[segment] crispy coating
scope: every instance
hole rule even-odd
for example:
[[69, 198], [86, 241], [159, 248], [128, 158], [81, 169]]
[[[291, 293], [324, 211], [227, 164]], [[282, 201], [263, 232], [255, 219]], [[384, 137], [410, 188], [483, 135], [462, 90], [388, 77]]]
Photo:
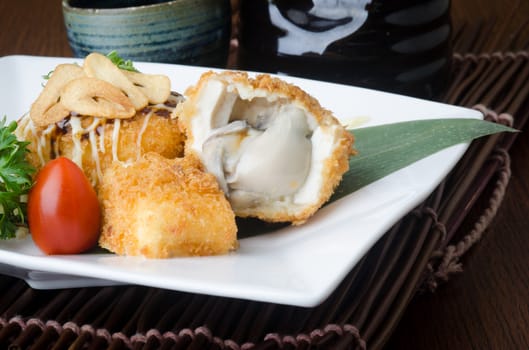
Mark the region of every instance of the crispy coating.
[[237, 229], [233, 212], [218, 185], [213, 175], [204, 172], [199, 161], [193, 156], [174, 159], [167, 159], [155, 153], [147, 153], [138, 161], [126, 167], [116, 161], [105, 171], [99, 193], [99, 197], [103, 210], [103, 226], [99, 242], [100, 246], [121, 255], [140, 256], [151, 258], [167, 258], [179, 256], [199, 256], [224, 254], [237, 248], [236, 233]]
[[[168, 117], [169, 111], [162, 109], [163, 113], [157, 114], [155, 108], [151, 106], [151, 110], [141, 110], [132, 118], [118, 121], [111, 119], [104, 120], [91, 132], [84, 133], [78, 136], [81, 154], [76, 156], [77, 148], [72, 132], [71, 122], [66, 119], [58, 124], [54, 124], [45, 129], [33, 126], [28, 115], [24, 116], [19, 122], [17, 133], [18, 138], [30, 142], [29, 147], [28, 160], [32, 166], [38, 169], [50, 160], [62, 155], [74, 160], [78, 157], [76, 162], [83, 170], [97, 190], [103, 171], [110, 166], [113, 161], [130, 162], [134, 161], [146, 152], [156, 152], [168, 158], [179, 157], [183, 155], [185, 136], [181, 131], [177, 121]], [[88, 129], [95, 119], [89, 117], [82, 117], [81, 124], [84, 129]]]

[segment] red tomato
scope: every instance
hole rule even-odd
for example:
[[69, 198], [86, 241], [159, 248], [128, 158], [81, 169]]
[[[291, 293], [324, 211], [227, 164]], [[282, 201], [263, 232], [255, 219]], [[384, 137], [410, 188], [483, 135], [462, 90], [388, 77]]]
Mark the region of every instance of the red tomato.
[[28, 222], [30, 231], [34, 241], [39, 248], [47, 254], [76, 254], [86, 251], [95, 245], [99, 236], [101, 220], [101, 213], [96, 193], [81, 169], [72, 161], [64, 157], [60, 157], [51, 161], [42, 168], [36, 176], [35, 183], [28, 196]]

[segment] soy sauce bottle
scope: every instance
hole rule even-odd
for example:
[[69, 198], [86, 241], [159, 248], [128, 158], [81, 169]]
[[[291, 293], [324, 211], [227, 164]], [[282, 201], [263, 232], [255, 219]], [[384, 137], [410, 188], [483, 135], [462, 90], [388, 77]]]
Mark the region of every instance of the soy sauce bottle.
[[450, 71], [451, 44], [450, 0], [241, 0], [240, 11], [238, 66], [242, 69], [284, 74], [384, 90], [423, 98], [438, 99], [443, 92]]

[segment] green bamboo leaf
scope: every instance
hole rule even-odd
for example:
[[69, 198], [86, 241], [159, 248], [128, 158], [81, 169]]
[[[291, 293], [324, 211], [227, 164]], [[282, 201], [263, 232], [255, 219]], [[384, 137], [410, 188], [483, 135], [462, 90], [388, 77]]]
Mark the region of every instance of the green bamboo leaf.
[[344, 176], [340, 185], [335, 192], [331, 200], [336, 200], [419, 160], [435, 153], [443, 149], [457, 144], [466, 143], [483, 136], [504, 132], [516, 132], [516, 130], [503, 125], [478, 119], [455, 119], [417, 120], [356, 129], [351, 131], [355, 137], [355, 147], [359, 154], [350, 158], [350, 169]]

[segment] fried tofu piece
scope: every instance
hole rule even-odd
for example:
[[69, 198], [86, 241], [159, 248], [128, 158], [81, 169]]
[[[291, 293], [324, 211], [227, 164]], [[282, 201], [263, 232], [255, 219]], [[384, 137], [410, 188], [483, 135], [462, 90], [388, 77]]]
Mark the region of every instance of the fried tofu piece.
[[143, 256], [149, 258], [168, 258], [180, 256], [200, 256], [225, 254], [237, 248], [237, 228], [233, 211], [218, 185], [214, 176], [203, 171], [200, 161], [192, 156], [182, 158], [168, 159], [156, 153], [146, 153], [140, 160], [127, 167], [116, 161], [105, 171], [99, 192], [99, 197], [103, 214], [103, 226], [99, 242], [100, 246], [120, 255], [135, 256]]

